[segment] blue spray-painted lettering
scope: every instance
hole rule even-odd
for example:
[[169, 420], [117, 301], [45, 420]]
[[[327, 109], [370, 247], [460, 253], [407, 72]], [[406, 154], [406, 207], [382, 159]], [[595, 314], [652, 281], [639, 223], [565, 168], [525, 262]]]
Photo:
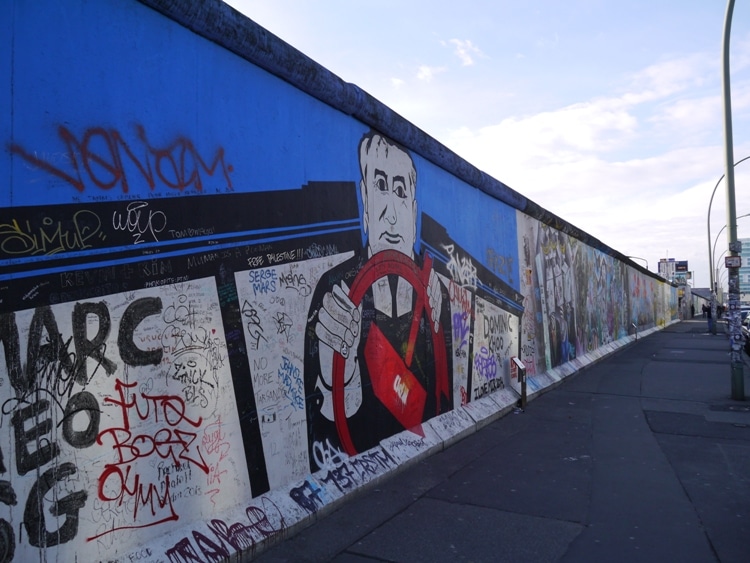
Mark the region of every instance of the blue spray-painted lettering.
[[282, 355], [282, 364], [277, 372], [282, 383], [285, 396], [289, 399], [291, 404], [296, 410], [304, 410], [304, 399], [302, 390], [303, 384], [300, 369], [296, 366], [286, 357]]
[[253, 270], [249, 272], [249, 282], [252, 284], [254, 295], [272, 293], [276, 292], [277, 286], [277, 274], [276, 269], [272, 268], [266, 269]]

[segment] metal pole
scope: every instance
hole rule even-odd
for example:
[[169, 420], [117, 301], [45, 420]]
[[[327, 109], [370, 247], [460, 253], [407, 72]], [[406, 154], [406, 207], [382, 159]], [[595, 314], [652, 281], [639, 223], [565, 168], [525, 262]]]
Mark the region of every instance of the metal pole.
[[[727, 231], [729, 252], [731, 257], [739, 256], [741, 252], [741, 244], [737, 240], [737, 226], [736, 221], [733, 144], [731, 110], [730, 66], [729, 61], [730, 51], [729, 47], [734, 0], [728, 0], [723, 37], [722, 76], [724, 111], [726, 196], [727, 202]], [[739, 267], [731, 266], [728, 270], [728, 289], [729, 297], [728, 308], [729, 312], [728, 317], [729, 331], [731, 342], [731, 399], [736, 400], [744, 400], [744, 369], [741, 356], [742, 350], [742, 336], [740, 320]]]
[[717, 277], [720, 269], [720, 262], [722, 257], [727, 254], [728, 250], [729, 249], [725, 249], [719, 256], [716, 260], [715, 269], [716, 273], [717, 271]]
[[713, 246], [712, 255], [714, 258], [714, 267], [716, 268], [720, 267], [719, 266], [718, 262], [721, 257], [720, 255], [717, 259], [715, 252], [716, 252], [716, 246], [718, 243], [719, 238], [721, 234], [727, 227], [727, 225], [724, 225], [721, 230], [717, 233]]
[[[712, 192], [708, 208], [707, 221], [708, 245], [709, 265], [713, 264], [715, 255], [712, 251], [711, 244], [711, 238], [710, 219], [712, 204], [717, 189], [726, 175], [722, 174], [715, 186]], [[710, 280], [710, 286], [712, 292], [714, 289], [714, 274], [713, 269], [709, 268]], [[750, 159], [750, 155], [749, 155], [734, 163], [735, 167], [743, 161]]]
[[710, 274], [710, 288], [712, 292], [714, 289], [714, 280], [713, 267], [714, 260], [712, 250], [711, 241], [710, 218], [712, 204], [714, 196], [719, 185], [724, 176], [722, 176], [717, 183], [713, 191], [709, 202], [707, 219], [708, 241], [709, 272]]

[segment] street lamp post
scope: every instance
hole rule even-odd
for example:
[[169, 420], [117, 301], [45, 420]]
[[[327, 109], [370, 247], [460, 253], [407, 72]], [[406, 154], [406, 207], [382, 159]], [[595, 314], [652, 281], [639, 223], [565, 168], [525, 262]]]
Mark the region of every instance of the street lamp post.
[[[708, 242], [709, 265], [714, 262], [711, 243], [710, 217], [713, 199], [718, 188], [726, 174], [722, 174], [715, 185], [709, 202], [707, 220]], [[733, 168], [745, 161], [750, 159], [750, 155], [749, 155], [737, 161], [733, 164]], [[711, 289], [713, 289], [714, 283], [714, 276], [712, 271], [710, 271], [710, 277]]]
[[[713, 256], [715, 260], [714, 266], [718, 271], [719, 265], [719, 259], [716, 258], [716, 246], [718, 242], [720, 234], [726, 229], [726, 225], [724, 225], [717, 235], [715, 241], [714, 241], [712, 257]], [[722, 257], [727, 251], [726, 249], [722, 254]]]
[[[728, 249], [731, 257], [738, 257], [741, 251], [741, 244], [737, 240], [737, 234], [735, 198], [733, 144], [732, 131], [729, 49], [734, 0], [728, 0], [723, 35], [722, 68], [722, 81], [724, 116], [726, 184]], [[736, 400], [744, 400], [744, 367], [741, 356], [743, 347], [740, 317], [739, 290], [739, 266], [734, 259], [727, 269], [728, 275], [728, 292], [729, 296], [728, 305], [729, 312], [728, 321], [731, 344], [730, 356], [731, 360], [731, 399]]]
[[718, 278], [718, 274], [720, 270], [720, 263], [722, 257], [727, 254], [728, 250], [729, 249], [725, 249], [719, 256], [717, 259], [716, 263], [714, 265], [715, 270], [717, 274], [717, 278]]
[[635, 256], [626, 256], [630, 259], [635, 259], [642, 260], [645, 262], [647, 271], [649, 268], [648, 261], [644, 258], [639, 257]]

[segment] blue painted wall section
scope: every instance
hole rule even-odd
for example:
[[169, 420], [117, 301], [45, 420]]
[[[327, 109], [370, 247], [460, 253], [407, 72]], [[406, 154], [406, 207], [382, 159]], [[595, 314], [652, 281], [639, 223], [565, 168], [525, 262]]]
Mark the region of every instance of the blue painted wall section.
[[9, 0], [0, 9], [0, 142], [0, 405], [0, 561], [25, 560], [215, 561], [263, 548], [350, 493], [515, 403], [521, 387], [514, 359], [525, 364], [532, 396], [631, 338], [635, 332], [663, 327], [678, 318], [677, 290], [605, 245], [472, 166], [354, 85], [346, 83], [221, 2], [131, 0], [39, 2]]

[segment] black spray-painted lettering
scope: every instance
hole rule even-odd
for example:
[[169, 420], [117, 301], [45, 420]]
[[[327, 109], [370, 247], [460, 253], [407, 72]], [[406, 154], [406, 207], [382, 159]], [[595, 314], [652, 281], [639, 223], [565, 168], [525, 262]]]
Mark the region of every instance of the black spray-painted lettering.
[[15, 535], [12, 526], [4, 519], [0, 519], [0, 563], [3, 563], [12, 561], [14, 557], [15, 547]]
[[216, 543], [209, 538], [197, 531], [193, 531], [192, 533], [194, 540], [205, 557], [207, 561], [224, 561], [229, 559], [230, 555], [229, 551], [223, 546]]
[[[77, 358], [76, 381], [81, 385], [85, 385], [89, 382], [86, 359], [90, 357], [97, 361], [109, 376], [116, 371], [116, 364], [104, 356], [105, 344], [111, 328], [111, 322], [109, 312], [104, 302], [97, 303], [76, 303], [72, 315], [72, 322], [73, 336]], [[98, 330], [96, 335], [91, 341], [87, 337], [87, 315], [95, 315], [98, 319]]]
[[[63, 369], [70, 377], [74, 372], [73, 360], [67, 352], [67, 345], [63, 343], [54, 314], [48, 305], [35, 309], [29, 329], [26, 374], [25, 379], [11, 383], [20, 395], [25, 395], [36, 387], [38, 375], [45, 373], [45, 366], [54, 366], [58, 379]], [[46, 338], [42, 335], [46, 330]]]
[[[95, 396], [88, 392], [82, 391], [72, 396], [66, 405], [65, 410], [62, 428], [63, 437], [70, 445], [76, 448], [86, 448], [94, 444], [99, 431], [100, 415], [100, 410], [98, 402]], [[73, 426], [73, 421], [78, 413], [86, 413], [88, 417], [88, 423], [85, 429], [76, 432]]]
[[14, 313], [5, 313], [0, 316], [0, 341], [2, 341], [6, 362], [6, 366], [11, 385], [17, 390], [22, 386], [22, 374], [20, 358], [19, 336]]
[[[5, 519], [0, 519], [0, 563], [8, 562], [13, 560], [15, 548], [15, 536], [13, 528]], [[15, 506], [17, 502], [16, 494], [10, 482], [5, 480], [0, 480], [0, 503], [10, 506]], [[5, 473], [6, 469], [3, 462], [3, 456], [1, 448], [0, 451], [0, 473]]]
[[163, 354], [163, 348], [146, 351], [142, 350], [136, 346], [133, 336], [137, 327], [146, 317], [161, 314], [162, 310], [162, 300], [157, 297], [146, 297], [137, 300], [130, 304], [125, 311], [121, 320], [118, 335], [118, 348], [123, 362], [131, 366], [157, 365], [161, 362]]
[[191, 561], [203, 563], [204, 561], [199, 555], [188, 538], [183, 538], [174, 546], [166, 551], [166, 555], [171, 563], [188, 563]]
[[[42, 399], [34, 403], [18, 410], [13, 414], [11, 422], [14, 429], [17, 469], [19, 475], [24, 475], [30, 471], [46, 464], [55, 458], [59, 453], [59, 445], [50, 439], [39, 439], [52, 431], [52, 421], [50, 417], [40, 421], [39, 416], [49, 410], [49, 401]], [[24, 429], [25, 422], [32, 419], [36, 419], [38, 423], [28, 430]], [[31, 453], [28, 448], [28, 444], [35, 444], [37, 449]]]
[[65, 520], [57, 530], [51, 532], [47, 530], [44, 512], [45, 497], [55, 484], [76, 473], [76, 466], [71, 463], [64, 463], [58, 466], [51, 467], [41, 475], [29, 493], [24, 513], [24, 525], [27, 531], [30, 545], [37, 547], [48, 547], [65, 543], [76, 537], [78, 528], [78, 512], [85, 504], [87, 493], [83, 491], [74, 492], [60, 499], [55, 500], [49, 510], [52, 515], [57, 518], [65, 516]]

